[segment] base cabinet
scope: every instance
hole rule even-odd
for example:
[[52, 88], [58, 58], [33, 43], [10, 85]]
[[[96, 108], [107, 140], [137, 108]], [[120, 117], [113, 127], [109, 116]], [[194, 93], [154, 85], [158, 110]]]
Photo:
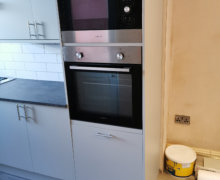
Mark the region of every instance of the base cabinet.
[[[0, 129], [0, 164], [10, 166], [17, 168], [64, 180], [74, 180], [74, 167], [71, 132], [70, 123], [67, 109], [54, 107], [25, 104], [19, 104], [18, 107], [16, 103], [6, 102], [0, 101], [0, 112], [1, 116], [0, 121], [1, 124]], [[20, 121], [18, 117], [18, 116], [20, 116]]]
[[67, 180], [73, 180], [74, 163], [73, 159], [72, 140], [71, 135], [70, 122], [68, 113], [67, 109], [63, 108], [50, 107], [46, 106], [32, 105], [26, 105], [28, 119], [27, 123], [28, 139], [29, 137], [31, 155], [33, 162], [33, 166], [34, 172], [57, 178]]
[[[8, 165], [9, 166], [16, 167], [20, 169], [25, 169], [29, 171], [33, 170], [31, 156], [30, 156], [28, 136], [27, 133], [26, 123], [25, 121], [18, 118], [18, 114], [17, 108], [15, 103], [11, 103], [5, 102], [0, 101], [0, 164]], [[24, 116], [23, 112], [19, 115]]]
[[76, 174], [76, 179], [79, 180], [143, 180], [143, 170], [142, 166], [143, 162], [142, 149], [142, 134], [129, 133], [113, 130], [107, 126], [103, 125], [103, 128], [91, 127], [91, 126], [75, 124], [73, 122], [72, 129], [74, 149], [74, 155]]

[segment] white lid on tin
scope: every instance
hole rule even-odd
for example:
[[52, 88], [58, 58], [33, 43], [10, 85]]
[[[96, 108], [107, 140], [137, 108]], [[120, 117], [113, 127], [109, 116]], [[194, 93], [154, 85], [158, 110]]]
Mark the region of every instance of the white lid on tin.
[[197, 158], [196, 153], [192, 148], [182, 145], [171, 145], [166, 148], [165, 154], [168, 159], [177, 163], [185, 164], [194, 162], [196, 159]]

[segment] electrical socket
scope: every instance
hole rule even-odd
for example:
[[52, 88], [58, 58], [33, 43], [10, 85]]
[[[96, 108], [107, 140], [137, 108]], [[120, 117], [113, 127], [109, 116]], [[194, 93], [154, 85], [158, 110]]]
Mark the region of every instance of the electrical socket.
[[183, 124], [188, 125], [190, 125], [190, 116], [180, 115], [175, 115], [175, 123]]

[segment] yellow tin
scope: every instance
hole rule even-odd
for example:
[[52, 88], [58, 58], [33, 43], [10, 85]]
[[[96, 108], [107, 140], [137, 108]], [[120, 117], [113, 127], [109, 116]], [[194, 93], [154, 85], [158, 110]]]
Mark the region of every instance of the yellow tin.
[[167, 148], [165, 152], [166, 158], [166, 170], [171, 174], [178, 177], [187, 177], [192, 175], [193, 174], [194, 166], [196, 158], [196, 154], [194, 150], [186, 146], [180, 145], [172, 145], [168, 147]]

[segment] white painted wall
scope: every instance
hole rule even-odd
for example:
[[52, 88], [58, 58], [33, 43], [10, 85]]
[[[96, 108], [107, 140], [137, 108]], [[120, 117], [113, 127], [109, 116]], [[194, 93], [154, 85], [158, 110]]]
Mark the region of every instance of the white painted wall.
[[63, 75], [63, 71], [61, 53], [59, 44], [40, 44], [18, 43], [0, 43], [0, 76], [10, 76], [18, 78], [28, 79], [41, 80], [64, 81]]

